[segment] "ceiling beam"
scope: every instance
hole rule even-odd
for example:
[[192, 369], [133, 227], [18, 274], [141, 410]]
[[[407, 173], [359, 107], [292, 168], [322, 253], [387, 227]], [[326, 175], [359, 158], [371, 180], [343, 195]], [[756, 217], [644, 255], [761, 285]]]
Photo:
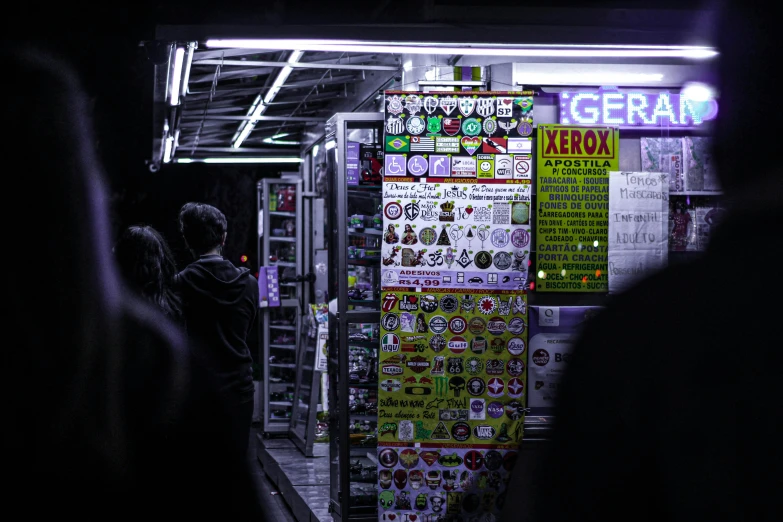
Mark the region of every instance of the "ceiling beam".
[[253, 118], [249, 116], [229, 116], [207, 115], [206, 116], [193, 114], [195, 115], [183, 115], [183, 119], [202, 119], [209, 120], [232, 121], [244, 121], [254, 119], [252, 120], [265, 121], [286, 121], [297, 122], [320, 121], [326, 122], [328, 118], [322, 117], [314, 117], [304, 116], [300, 117], [286, 116], [272, 116], [264, 115]]
[[[387, 71], [394, 71], [399, 70], [399, 66], [381, 65], [369, 65], [342, 63], [328, 63], [296, 62], [292, 63], [286, 62], [260, 61], [224, 60], [193, 60], [193, 66], [210, 65], [233, 66], [266, 67], [278, 67], [280, 68], [288, 66], [295, 69], [324, 69], [347, 70], [364, 70]], [[220, 73], [222, 78], [224, 73]]]

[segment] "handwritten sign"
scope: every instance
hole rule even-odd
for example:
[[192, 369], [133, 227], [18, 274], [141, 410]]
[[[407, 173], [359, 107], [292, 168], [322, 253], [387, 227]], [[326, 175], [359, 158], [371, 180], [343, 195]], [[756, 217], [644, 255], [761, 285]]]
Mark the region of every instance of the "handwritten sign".
[[668, 225], [669, 173], [653, 172], [627, 172], [611, 171], [609, 175], [609, 246], [608, 257], [609, 293], [622, 292], [643, 278], [665, 267], [668, 261]]

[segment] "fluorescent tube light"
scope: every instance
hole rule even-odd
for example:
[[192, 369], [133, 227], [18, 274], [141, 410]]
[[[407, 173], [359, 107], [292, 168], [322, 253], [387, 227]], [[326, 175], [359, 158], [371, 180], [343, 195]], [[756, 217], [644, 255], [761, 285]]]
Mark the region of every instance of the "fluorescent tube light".
[[283, 133], [262, 139], [263, 143], [269, 144], [280, 145], [299, 145], [302, 143], [298, 141], [281, 140], [291, 133]]
[[419, 86], [476, 86], [478, 87], [486, 85], [486, 82], [481, 81], [467, 80], [463, 81], [457, 80], [422, 80], [418, 82]]
[[170, 104], [174, 106], [179, 104], [180, 89], [184, 56], [185, 51], [183, 47], [178, 47], [175, 52], [174, 68], [170, 92]]
[[403, 70], [406, 72], [407, 72], [411, 71], [413, 67], [412, 62], [411, 60], [404, 62], [403, 66]]
[[226, 157], [224, 158], [181, 158], [175, 159], [175, 162], [184, 164], [195, 163], [228, 164], [258, 164], [281, 163], [301, 163], [303, 158], [295, 157]]
[[337, 144], [335, 140], [330, 140], [326, 142], [325, 146], [325, 150], [329, 151], [335, 148]]
[[185, 96], [187, 92], [189, 79], [190, 74], [191, 70], [192, 61], [196, 45], [196, 42], [190, 42], [188, 45], [188, 52], [186, 61], [185, 66], [183, 80], [182, 78], [181, 96]]
[[313, 51], [325, 51], [367, 53], [393, 53], [480, 56], [554, 57], [624, 57], [628, 58], [657, 57], [702, 59], [718, 56], [718, 52], [710, 47], [696, 46], [671, 46], [549, 45], [511, 45], [464, 43], [458, 44], [449, 44], [433, 42], [380, 42], [348, 40], [276, 39], [213, 39], [206, 42], [207, 47], [222, 48], [268, 49], [275, 50], [283, 49]]
[[168, 163], [171, 161], [171, 157], [174, 139], [173, 137], [169, 137], [165, 139], [164, 159], [163, 157], [164, 163]]
[[588, 72], [575, 72], [571, 73], [519, 72], [519, 78], [525, 82], [517, 81], [516, 85], [568, 85], [572, 83], [602, 85], [618, 85], [662, 82], [664, 74], [655, 73], [623, 73], [601, 72], [590, 73]]

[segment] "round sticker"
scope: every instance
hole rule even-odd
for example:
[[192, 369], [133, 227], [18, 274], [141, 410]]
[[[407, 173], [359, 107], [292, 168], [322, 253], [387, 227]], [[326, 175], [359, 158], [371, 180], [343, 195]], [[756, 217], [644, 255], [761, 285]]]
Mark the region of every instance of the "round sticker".
[[398, 455], [394, 450], [390, 448], [386, 448], [380, 452], [378, 458], [381, 465], [387, 468], [393, 468], [397, 464], [398, 460]]
[[420, 297], [420, 306], [422, 311], [428, 313], [432, 313], [436, 311], [438, 307], [438, 300], [434, 295], [428, 294]]
[[513, 451], [506, 453], [503, 457], [503, 468], [507, 471], [512, 471], [516, 463], [517, 459], [517, 452]]
[[528, 229], [522, 228], [516, 228], [511, 235], [511, 241], [514, 247], [521, 248], [525, 247], [529, 244], [530, 240], [530, 233]]
[[399, 455], [399, 460], [402, 466], [407, 469], [415, 468], [419, 461], [419, 457], [417, 452], [413, 449], [408, 448], [401, 451]]
[[501, 354], [505, 347], [505, 342], [503, 338], [495, 338], [490, 342], [490, 347], [493, 353], [497, 354]]
[[466, 369], [468, 373], [472, 375], [476, 375], [480, 373], [483, 369], [483, 364], [482, 360], [478, 357], [469, 357], [466, 362]]
[[524, 383], [521, 379], [517, 378], [514, 378], [509, 381], [507, 388], [508, 390], [507, 395], [512, 398], [517, 398], [521, 397], [524, 393]]
[[472, 471], [476, 471], [480, 469], [484, 464], [484, 457], [479, 451], [471, 450], [466, 452], [464, 456], [464, 464], [467, 469]]
[[387, 203], [384, 209], [384, 213], [387, 218], [391, 220], [397, 220], [402, 216], [403, 212], [402, 206], [396, 202]]
[[497, 306], [495, 298], [490, 296], [484, 296], [479, 299], [477, 306], [478, 306], [478, 311], [485, 315], [488, 315], [496, 311]]
[[445, 313], [452, 313], [456, 311], [459, 305], [458, 299], [452, 295], [446, 295], [441, 298], [440, 303], [441, 310]]
[[483, 269], [489, 268], [492, 264], [492, 260], [493, 260], [492, 256], [489, 252], [485, 251], [479, 251], [474, 258], [475, 263], [478, 268]]
[[449, 327], [448, 325], [450, 331], [455, 334], [459, 334], [464, 333], [467, 329], [467, 321], [463, 317], [459, 316], [454, 316], [449, 321]]
[[498, 336], [503, 334], [506, 330], [506, 323], [502, 318], [498, 316], [494, 316], [488, 321], [487, 326], [487, 330], [492, 334]]
[[462, 123], [462, 129], [463, 133], [467, 136], [478, 136], [481, 132], [482, 126], [476, 118], [466, 118]]
[[496, 376], [502, 375], [505, 367], [505, 361], [502, 359], [488, 359], [485, 364], [486, 372], [487, 375]]
[[513, 421], [521, 419], [523, 415], [524, 406], [521, 402], [517, 401], [513, 401], [508, 403], [505, 408], [507, 417]]
[[466, 388], [469, 394], [475, 396], [480, 396], [484, 394], [486, 389], [486, 385], [483, 379], [479, 377], [474, 377], [469, 379], [467, 383]]
[[498, 398], [504, 395], [505, 384], [502, 378], [493, 377], [495, 378], [491, 378], [487, 384], [487, 394], [491, 397]]
[[446, 346], [446, 339], [441, 335], [434, 335], [429, 341], [429, 345], [432, 350], [437, 353], [443, 350]]
[[509, 233], [505, 229], [497, 228], [492, 231], [490, 238], [492, 243], [495, 247], [502, 248], [508, 244], [510, 237]]
[[382, 326], [385, 330], [390, 331], [394, 331], [398, 328], [400, 323], [399, 316], [394, 313], [388, 313], [383, 316], [382, 322]]
[[438, 334], [445, 332], [448, 326], [447, 320], [443, 316], [437, 315], [432, 317], [429, 321], [429, 327], [432, 332]]
[[538, 366], [544, 366], [548, 363], [550, 358], [548, 352], [543, 349], [537, 349], [532, 355], [532, 359], [534, 363]]
[[487, 339], [481, 336], [475, 336], [470, 342], [470, 347], [472, 352], [478, 354], [482, 354], [486, 352], [487, 346]]
[[455, 354], [459, 354], [464, 352], [468, 348], [468, 343], [463, 336], [454, 336], [449, 340], [447, 344], [450, 351]]
[[502, 417], [505, 411], [503, 404], [497, 401], [493, 401], [487, 405], [487, 414], [491, 417], [497, 419]]
[[516, 337], [507, 340], [507, 350], [511, 355], [518, 356], [525, 352], [526, 345], [523, 339]]
[[507, 362], [507, 372], [510, 376], [515, 377], [519, 377], [524, 373], [525, 365], [521, 359], [517, 358], [513, 358]]
[[468, 323], [468, 327], [471, 333], [475, 335], [478, 335], [484, 332], [486, 328], [486, 322], [480, 317], [472, 317]]
[[495, 266], [498, 270], [507, 270], [511, 266], [512, 262], [512, 255], [508, 252], [499, 252], [494, 255], [493, 261]]
[[523, 319], [518, 317], [515, 317], [509, 321], [508, 328], [509, 332], [513, 334], [518, 335], [524, 332], [526, 327], [525, 323]]
[[496, 471], [501, 467], [503, 460], [501, 453], [496, 450], [489, 450], [484, 456], [484, 464], [487, 469], [491, 471]]
[[413, 116], [409, 117], [406, 123], [406, 127], [409, 133], [414, 135], [418, 135], [425, 131], [425, 126], [424, 119], [420, 116]]
[[470, 432], [470, 427], [467, 423], [463, 422], [457, 422], [452, 426], [451, 430], [452, 436], [456, 441], [463, 442], [470, 438], [471, 430]]
[[419, 233], [419, 239], [422, 244], [429, 246], [434, 244], [437, 240], [438, 236], [434, 229], [430, 228], [423, 228]]

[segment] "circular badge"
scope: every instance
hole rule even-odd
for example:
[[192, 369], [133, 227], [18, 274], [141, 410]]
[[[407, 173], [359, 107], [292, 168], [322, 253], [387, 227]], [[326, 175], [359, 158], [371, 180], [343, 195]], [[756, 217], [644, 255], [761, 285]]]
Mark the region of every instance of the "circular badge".
[[394, 331], [398, 328], [400, 323], [399, 316], [394, 313], [386, 313], [382, 319], [382, 326], [385, 330], [390, 331]]
[[409, 173], [415, 176], [423, 176], [427, 173], [429, 166], [428, 160], [422, 156], [416, 155], [410, 157], [407, 162], [407, 169]]
[[524, 332], [526, 327], [525, 323], [523, 319], [518, 317], [515, 317], [509, 321], [508, 328], [509, 332], [513, 334], [518, 335]]
[[469, 394], [473, 396], [480, 396], [484, 394], [486, 390], [486, 385], [483, 379], [479, 377], [474, 377], [469, 379], [467, 383], [466, 388]]
[[398, 352], [400, 348], [400, 340], [398, 335], [390, 333], [388, 333], [383, 336], [382, 341], [382, 351], [386, 353], [394, 352]]
[[496, 377], [491, 378], [487, 384], [487, 393], [490, 397], [497, 398], [502, 397], [504, 393], [505, 385], [503, 379]]
[[434, 229], [430, 228], [423, 228], [419, 233], [419, 239], [422, 244], [429, 246], [434, 244], [437, 240], [438, 236]]
[[401, 451], [399, 455], [399, 460], [402, 466], [407, 469], [415, 468], [419, 462], [419, 458], [418, 453], [413, 449], [409, 448]]
[[496, 132], [498, 127], [496, 120], [490, 118], [486, 118], [483, 123], [483, 128], [485, 133], [490, 136]]
[[507, 388], [507, 395], [512, 398], [517, 398], [521, 397], [524, 393], [524, 382], [518, 378], [514, 378], [509, 381]]
[[429, 345], [432, 350], [437, 353], [443, 350], [446, 346], [446, 339], [441, 335], [433, 335], [429, 341]]
[[420, 297], [420, 307], [422, 311], [428, 313], [432, 313], [436, 311], [438, 307], [438, 302], [436, 297], [432, 294], [428, 294]]
[[526, 346], [525, 342], [523, 339], [516, 337], [507, 340], [507, 350], [511, 355], [518, 356], [525, 352]]
[[505, 247], [508, 243], [510, 239], [510, 235], [505, 229], [497, 228], [492, 231], [490, 238], [492, 243], [496, 247], [501, 248]]
[[487, 406], [487, 414], [491, 417], [497, 419], [502, 417], [505, 411], [503, 404], [497, 401], [491, 401]]
[[493, 260], [495, 267], [499, 270], [507, 270], [512, 264], [512, 255], [508, 252], [504, 252], [502, 251], [495, 254]]
[[533, 127], [532, 127], [531, 123], [530, 123], [526, 121], [521, 121], [517, 129], [519, 134], [522, 136], [526, 137], [531, 135], [533, 131]]
[[494, 316], [488, 321], [487, 326], [487, 330], [492, 334], [498, 336], [503, 334], [506, 330], [506, 323], [502, 318], [498, 316]]
[[519, 377], [524, 373], [525, 365], [521, 359], [517, 358], [513, 358], [507, 362], [507, 372], [510, 376], [515, 377]]
[[471, 450], [466, 452], [464, 456], [464, 464], [467, 469], [472, 471], [476, 471], [482, 468], [484, 464], [484, 457], [479, 451], [475, 450]]
[[448, 326], [447, 320], [443, 316], [437, 315], [432, 317], [429, 321], [429, 327], [432, 333], [439, 334], [445, 332]]
[[505, 342], [503, 338], [494, 338], [490, 343], [490, 347], [493, 353], [498, 354], [498, 355], [502, 353], [505, 347]]
[[484, 332], [486, 328], [486, 322], [480, 317], [474, 317], [469, 320], [468, 324], [468, 328], [473, 335], [478, 335]]
[[402, 216], [403, 212], [402, 206], [396, 202], [387, 203], [384, 209], [384, 214], [388, 219], [393, 220], [397, 220]]
[[481, 269], [489, 268], [492, 264], [492, 256], [489, 252], [485, 251], [480, 251], [474, 256], [474, 261], [477, 267]]
[[452, 295], [446, 295], [441, 298], [440, 303], [441, 310], [445, 313], [452, 313], [456, 311], [459, 305], [458, 299]]
[[469, 490], [473, 488], [475, 481], [473, 473], [467, 471], [463, 471], [460, 475], [460, 487], [464, 490]]
[[505, 409], [507, 417], [513, 421], [521, 419], [523, 415], [524, 406], [521, 402], [517, 401], [513, 401], [505, 405]]
[[466, 369], [468, 373], [472, 375], [476, 375], [480, 373], [483, 369], [483, 364], [482, 360], [478, 357], [469, 357], [466, 362]]
[[470, 438], [470, 426], [465, 422], [457, 422], [452, 426], [451, 430], [452, 436], [456, 441], [463, 442]]
[[532, 361], [538, 366], [544, 366], [549, 363], [550, 357], [547, 351], [543, 349], [537, 349], [532, 355]]
[[476, 118], [468, 118], [462, 121], [462, 129], [463, 133], [467, 136], [478, 136], [481, 132], [482, 126]]
[[382, 466], [389, 468], [393, 468], [397, 464], [398, 460], [398, 455], [394, 450], [390, 448], [386, 448], [379, 453], [378, 459]]
[[517, 452], [513, 451], [510, 451], [503, 456], [503, 468], [507, 471], [511, 471], [513, 470], [517, 460]]
[[482, 354], [486, 352], [487, 346], [487, 339], [481, 336], [477, 336], [470, 340], [470, 348], [473, 353], [478, 354]]
[[468, 346], [468, 343], [463, 336], [454, 336], [448, 341], [447, 345], [450, 351], [455, 354], [459, 354], [464, 353]]
[[496, 376], [502, 375], [505, 367], [505, 361], [501, 359], [488, 359], [485, 364], [486, 372], [487, 375]]
[[480, 500], [478, 495], [474, 493], [470, 493], [463, 498], [462, 507], [465, 512], [471, 513], [475, 511], [479, 508], [480, 504]]
[[420, 116], [412, 116], [408, 118], [406, 123], [406, 127], [409, 133], [413, 135], [418, 135], [425, 131], [425, 124], [424, 119]]
[[486, 468], [490, 471], [496, 471], [501, 467], [503, 460], [501, 453], [496, 450], [489, 450], [484, 456], [484, 464]]
[[497, 304], [495, 298], [490, 296], [484, 296], [479, 299], [477, 304], [478, 310], [481, 314], [488, 315], [494, 313], [497, 307]]
[[516, 228], [511, 235], [511, 241], [514, 247], [521, 248], [525, 247], [529, 244], [530, 240], [530, 230], [523, 228]]
[[463, 317], [459, 316], [454, 316], [449, 320], [449, 324], [448, 329], [454, 334], [461, 334], [466, 331], [468, 326], [467, 322]]

